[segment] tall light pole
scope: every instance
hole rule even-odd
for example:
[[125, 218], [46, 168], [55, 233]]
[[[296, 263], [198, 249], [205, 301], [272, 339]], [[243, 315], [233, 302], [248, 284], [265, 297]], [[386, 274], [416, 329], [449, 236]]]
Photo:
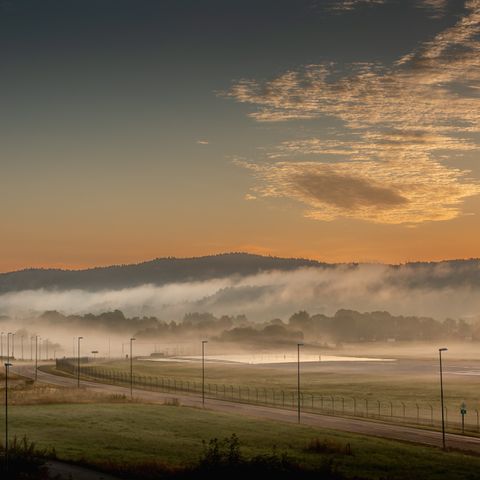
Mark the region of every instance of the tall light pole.
[[133, 398], [133, 341], [137, 340], [136, 339], [132, 337], [131, 339], [130, 337], [130, 388], [131, 398]]
[[10, 358], [10, 337], [12, 334], [13, 333], [9, 332], [7, 334], [7, 363], [9, 362]]
[[297, 343], [297, 415], [298, 423], [300, 423], [301, 419], [301, 393], [300, 372], [300, 348], [305, 344], [301, 343]]
[[444, 406], [444, 402], [443, 383], [442, 357], [442, 352], [445, 352], [449, 350], [445, 347], [441, 348], [439, 348], [439, 359], [440, 375], [440, 379], [441, 401], [441, 408], [442, 430], [442, 441], [443, 449], [447, 448], [446, 447], [445, 432]]
[[202, 340], [202, 404], [204, 407], [205, 403], [205, 344], [209, 342], [206, 340]]
[[77, 349], [77, 386], [79, 389], [80, 385], [80, 341], [84, 338], [81, 336], [79, 336], [77, 340], [78, 340]]
[[12, 364], [8, 362], [7, 362], [3, 365], [5, 365], [5, 460], [6, 470], [8, 470], [8, 380], [9, 368]]
[[35, 335], [35, 381], [37, 381], [38, 373], [38, 335]]
[[4, 332], [0, 332], [0, 356], [3, 360], [3, 340]]

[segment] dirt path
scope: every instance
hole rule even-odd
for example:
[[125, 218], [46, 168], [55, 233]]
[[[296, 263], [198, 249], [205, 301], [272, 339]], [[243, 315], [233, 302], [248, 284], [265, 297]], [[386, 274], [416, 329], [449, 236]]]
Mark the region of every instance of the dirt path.
[[59, 475], [64, 480], [121, 480], [117, 477], [116, 477], [86, 468], [70, 464], [58, 461], [49, 461], [46, 465], [48, 468], [50, 475], [54, 478]]
[[[349, 432], [376, 436], [384, 438], [418, 443], [435, 446], [441, 446], [442, 442], [441, 432], [419, 429], [408, 426], [395, 425], [371, 421], [308, 413], [302, 413], [301, 422], [305, 425]], [[295, 411], [256, 405], [238, 403], [213, 399], [206, 399], [205, 408], [209, 410], [285, 422], [297, 423], [297, 415]], [[174, 398], [178, 399], [182, 405], [194, 407], [202, 407], [202, 398], [198, 395], [189, 395], [181, 393], [173, 394], [134, 389], [134, 397], [149, 402], [162, 402]], [[447, 447], [480, 454], [480, 438], [451, 434], [447, 434]], [[108, 394], [121, 394], [129, 396], [130, 392], [129, 388], [86, 381], [81, 381], [82, 387], [90, 390]], [[61, 386], [75, 387], [77, 383], [73, 378], [54, 375], [40, 371], [38, 371], [38, 381]], [[32, 377], [32, 368], [27, 366], [17, 366], [14, 371], [22, 375]]]

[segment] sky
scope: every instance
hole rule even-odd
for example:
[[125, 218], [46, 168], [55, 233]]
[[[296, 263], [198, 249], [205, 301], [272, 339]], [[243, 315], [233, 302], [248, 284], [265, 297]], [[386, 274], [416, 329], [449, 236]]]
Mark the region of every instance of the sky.
[[134, 262], [162, 256], [193, 256], [232, 251], [311, 258], [329, 262], [401, 262], [479, 257], [480, 213], [480, 0], [45, 0], [0, 0], [0, 215], [0, 272], [30, 267], [76, 268]]

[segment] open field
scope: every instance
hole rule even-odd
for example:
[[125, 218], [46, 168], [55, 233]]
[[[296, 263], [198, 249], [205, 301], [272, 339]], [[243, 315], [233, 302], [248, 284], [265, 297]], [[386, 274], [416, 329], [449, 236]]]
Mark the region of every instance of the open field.
[[[341, 413], [341, 408], [352, 414], [354, 401], [357, 415], [365, 415], [367, 407], [369, 415], [375, 415], [379, 412], [381, 417], [406, 417], [416, 420], [417, 414], [427, 425], [432, 418], [437, 421], [440, 415], [438, 363], [428, 359], [398, 359], [394, 362], [327, 362], [303, 363], [301, 367], [301, 380], [305, 409], [313, 405], [327, 411], [332, 410], [332, 396], [336, 413]], [[207, 394], [215, 394], [221, 399], [225, 389], [227, 398], [239, 395], [240, 387], [242, 400], [261, 398], [281, 404], [283, 395], [287, 406], [293, 406], [297, 377], [296, 364], [252, 365], [206, 361], [206, 384]], [[468, 412], [465, 418], [466, 426], [472, 431], [479, 430], [478, 413], [480, 406], [478, 395], [480, 384], [480, 362], [475, 360], [458, 360], [445, 364], [444, 377], [445, 404], [447, 409], [447, 418], [452, 427], [460, 422], [460, 405], [465, 400]], [[201, 379], [201, 361], [182, 362], [170, 361], [154, 362], [135, 359], [133, 363], [134, 376], [140, 381], [150, 382], [152, 378], [162, 379], [165, 385], [185, 388], [187, 384], [199, 391]], [[129, 378], [130, 364], [128, 359], [88, 364], [103, 371], [123, 374], [125, 379]]]
[[[281, 452], [285, 452], [305, 465], [312, 467], [319, 465], [327, 458], [333, 460], [341, 472], [370, 479], [388, 478], [393, 479], [419, 478], [423, 480], [436, 479], [462, 480], [479, 478], [476, 473], [480, 467], [480, 458], [453, 452], [443, 452], [437, 448], [420, 446], [362, 436], [276, 422], [259, 420], [191, 408], [160, 405], [138, 404], [77, 404], [17, 406], [11, 408], [11, 434], [21, 436], [26, 435], [40, 447], [54, 447], [60, 459], [84, 462], [91, 465], [104, 466], [110, 463], [135, 465], [152, 462], [160, 462], [175, 466], [196, 462], [203, 450], [202, 441], [208, 441], [214, 437], [225, 438], [234, 433], [240, 438], [242, 451], [247, 455], [271, 453], [274, 448]], [[317, 439], [327, 447], [309, 451], [307, 446]], [[346, 454], [350, 447], [352, 455]]]

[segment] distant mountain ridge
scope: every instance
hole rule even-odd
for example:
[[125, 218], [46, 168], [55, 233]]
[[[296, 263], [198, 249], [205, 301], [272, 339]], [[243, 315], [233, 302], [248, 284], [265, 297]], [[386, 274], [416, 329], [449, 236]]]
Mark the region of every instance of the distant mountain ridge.
[[0, 294], [12, 291], [44, 289], [84, 289], [89, 290], [126, 288], [146, 284], [162, 285], [168, 283], [195, 281], [203, 281], [215, 278], [223, 278], [233, 276], [245, 276], [273, 270], [288, 271], [304, 267], [327, 267], [328, 264], [306, 259], [284, 258], [256, 255], [244, 253], [227, 253], [200, 257], [184, 258], [166, 257], [135, 264], [98, 267], [82, 270], [42, 269], [28, 269], [0, 274]]
[[[284, 258], [243, 253], [228, 253], [201, 257], [185, 258], [170, 257], [157, 259], [136, 264], [99, 267], [81, 270], [41, 269], [30, 269], [0, 274], [0, 294], [15, 291], [44, 289], [51, 290], [60, 290], [79, 289], [93, 291], [105, 289], [117, 289], [128, 288], [146, 284], [161, 285], [176, 283], [201, 281], [231, 277], [243, 277], [273, 270], [287, 272], [301, 268], [312, 267], [324, 269], [333, 269], [341, 266], [345, 268], [355, 268], [360, 264], [330, 264], [302, 258]], [[464, 284], [480, 286], [480, 259], [452, 260], [438, 262], [419, 262], [393, 266], [387, 265], [383, 266], [391, 271], [392, 283], [395, 284], [395, 277], [399, 276], [399, 282], [408, 273], [408, 284], [426, 285], [440, 287], [452, 284], [457, 285]]]

